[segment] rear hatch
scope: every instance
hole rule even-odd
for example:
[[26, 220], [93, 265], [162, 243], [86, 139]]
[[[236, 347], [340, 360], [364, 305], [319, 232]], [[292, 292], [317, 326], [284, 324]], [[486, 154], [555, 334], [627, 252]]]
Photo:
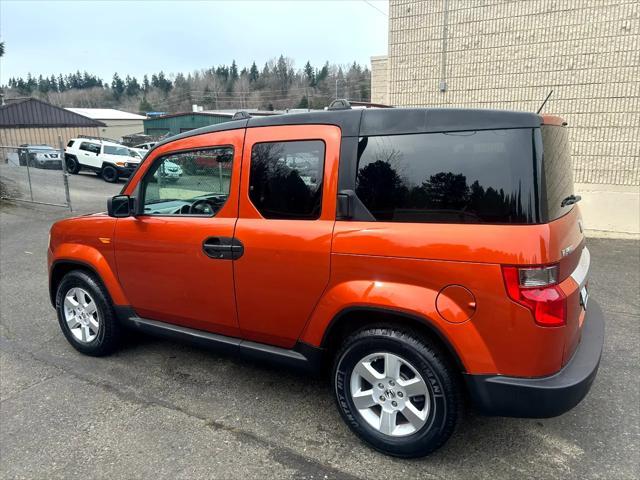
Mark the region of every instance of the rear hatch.
[[566, 298], [566, 340], [563, 358], [563, 365], [567, 363], [577, 347], [588, 301], [588, 278], [590, 263], [590, 255], [585, 243], [582, 221], [578, 204], [579, 197], [575, 196], [568, 133], [564, 123], [561, 118], [553, 116], [545, 116], [543, 124], [535, 137], [536, 149], [542, 153], [538, 157], [541, 175], [541, 209], [545, 214], [549, 227], [549, 243], [550, 255], [558, 259], [558, 283]]

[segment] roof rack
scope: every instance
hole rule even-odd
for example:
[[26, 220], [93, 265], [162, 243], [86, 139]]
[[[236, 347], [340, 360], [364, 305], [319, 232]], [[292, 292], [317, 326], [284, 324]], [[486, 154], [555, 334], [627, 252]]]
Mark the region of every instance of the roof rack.
[[353, 100], [350, 101], [346, 99], [336, 99], [330, 103], [326, 110], [334, 111], [339, 110], [347, 110], [355, 108], [393, 108], [391, 105]]
[[326, 109], [332, 111], [337, 110], [347, 110], [352, 108], [351, 105], [348, 100], [344, 99], [337, 99], [333, 101], [330, 104]]
[[113, 143], [121, 144], [122, 143], [118, 141], [110, 138], [97, 136], [93, 135], [87, 135], [81, 134], [76, 137], [79, 138], [90, 139], [94, 140], [105, 141]]
[[238, 111], [232, 116], [231, 120], [242, 120], [251, 118], [251, 115], [246, 111]]

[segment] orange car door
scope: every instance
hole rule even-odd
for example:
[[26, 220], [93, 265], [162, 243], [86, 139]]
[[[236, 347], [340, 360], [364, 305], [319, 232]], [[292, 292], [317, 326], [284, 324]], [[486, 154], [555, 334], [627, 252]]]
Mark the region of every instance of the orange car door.
[[331, 239], [335, 220], [337, 172], [341, 133], [339, 127], [323, 125], [306, 125], [251, 128], [247, 129], [243, 158], [239, 211], [239, 217], [234, 238], [243, 245], [244, 251], [242, 257], [234, 261], [236, 292], [240, 328], [244, 338], [290, 348], [297, 339], [329, 280]]
[[162, 147], [154, 153], [152, 163], [145, 162], [135, 194], [145, 211], [133, 217], [117, 219], [115, 245], [118, 277], [137, 315], [142, 317], [233, 336], [239, 336], [234, 290], [231, 246], [238, 208], [238, 198], [244, 129], [188, 137]]

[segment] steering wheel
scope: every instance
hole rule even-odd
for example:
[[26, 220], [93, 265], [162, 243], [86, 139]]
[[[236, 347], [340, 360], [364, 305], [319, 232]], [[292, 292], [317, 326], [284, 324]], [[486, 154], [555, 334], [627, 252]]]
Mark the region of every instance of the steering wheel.
[[206, 215], [214, 215], [214, 208], [211, 204], [208, 199], [198, 199], [194, 203], [190, 205], [189, 210], [189, 214]]

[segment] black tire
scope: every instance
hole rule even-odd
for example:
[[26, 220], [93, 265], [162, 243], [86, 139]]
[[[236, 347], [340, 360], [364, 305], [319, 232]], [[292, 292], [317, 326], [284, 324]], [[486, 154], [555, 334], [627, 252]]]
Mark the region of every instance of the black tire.
[[111, 183], [116, 183], [120, 177], [116, 168], [110, 165], [104, 165], [101, 170], [101, 176], [106, 182]]
[[80, 170], [80, 166], [79, 163], [75, 157], [71, 156], [66, 156], [65, 158], [67, 170], [68, 173], [73, 174], [78, 174]]
[[[335, 358], [332, 376], [333, 385], [338, 408], [343, 418], [352, 431], [373, 448], [386, 454], [399, 457], [410, 458], [425, 456], [442, 446], [450, 437], [456, 426], [461, 413], [462, 399], [458, 376], [455, 369], [450, 366], [445, 356], [425, 338], [409, 330], [383, 326], [363, 329], [347, 338]], [[367, 356], [376, 353], [391, 353], [408, 361], [423, 378], [427, 388], [430, 404], [424, 425], [413, 433], [403, 436], [392, 436], [381, 432], [370, 425], [356, 408], [351, 393], [351, 376], [356, 365]]]
[[[108, 355], [116, 349], [119, 343], [121, 332], [120, 326], [113, 309], [108, 293], [98, 278], [91, 274], [78, 270], [74, 270], [65, 275], [58, 286], [56, 294], [56, 308], [59, 324], [67, 340], [75, 349], [84, 354], [92, 356], [101, 356]], [[66, 296], [71, 289], [78, 287], [86, 291], [95, 303], [99, 316], [98, 332], [93, 340], [89, 342], [80, 342], [73, 334], [70, 327], [65, 319], [64, 302]]]

